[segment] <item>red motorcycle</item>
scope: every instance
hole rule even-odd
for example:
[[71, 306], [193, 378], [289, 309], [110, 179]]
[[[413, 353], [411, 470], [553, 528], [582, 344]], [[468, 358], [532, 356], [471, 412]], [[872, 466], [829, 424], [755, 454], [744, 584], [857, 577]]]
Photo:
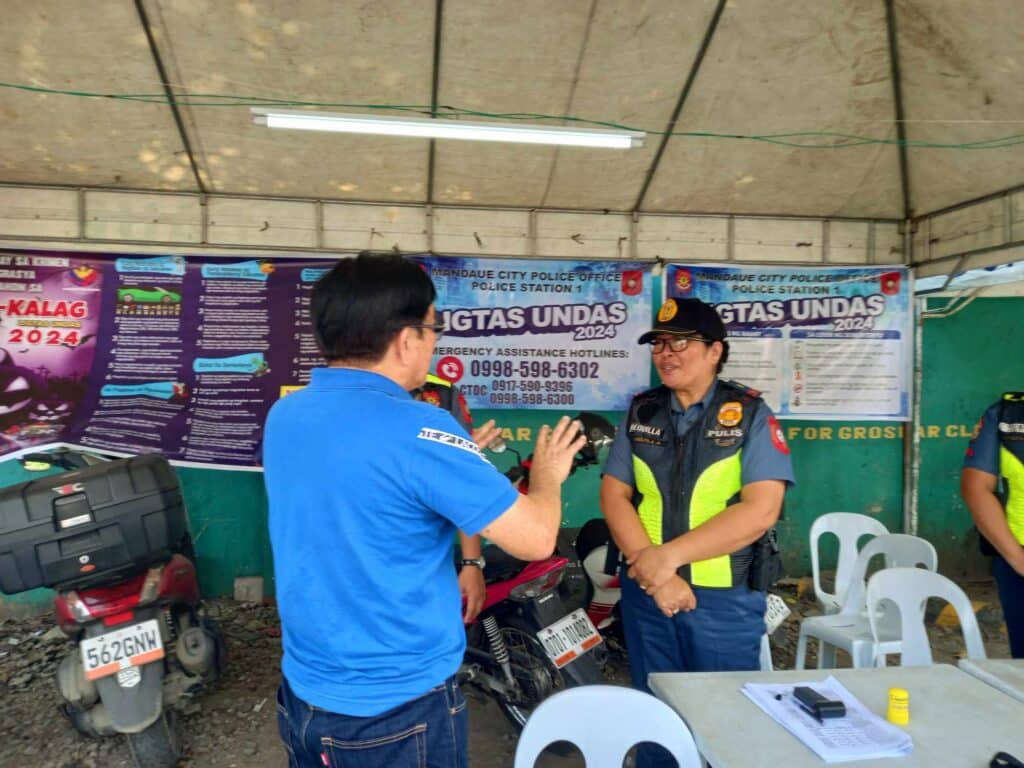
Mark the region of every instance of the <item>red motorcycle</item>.
[[141, 768], [173, 768], [182, 756], [182, 737], [174, 708], [220, 676], [225, 662], [224, 643], [217, 625], [203, 610], [178, 479], [165, 458], [154, 454], [109, 462], [94, 455], [64, 453], [29, 455], [26, 460], [73, 470], [0, 490], [0, 589], [9, 594], [41, 586], [54, 587], [57, 624], [74, 644], [59, 664], [56, 675], [62, 711], [78, 731], [91, 738], [125, 733], [134, 763]]
[[[486, 594], [484, 606], [476, 620], [467, 627], [467, 649], [460, 672], [460, 681], [475, 685], [493, 697], [506, 716], [519, 728], [524, 725], [530, 713], [544, 698], [563, 687], [602, 683], [600, 664], [594, 651], [602, 644], [602, 637], [584, 609], [568, 609], [560, 589], [570, 559], [557, 554], [543, 560], [528, 563], [512, 557], [493, 545], [484, 546]], [[609, 442], [606, 421], [593, 414], [581, 414], [578, 418], [587, 436], [587, 443], [574, 459], [571, 471], [597, 463], [599, 450]], [[523, 494], [528, 491], [530, 459], [523, 460], [517, 452], [509, 448], [516, 457], [516, 463], [506, 474]]]

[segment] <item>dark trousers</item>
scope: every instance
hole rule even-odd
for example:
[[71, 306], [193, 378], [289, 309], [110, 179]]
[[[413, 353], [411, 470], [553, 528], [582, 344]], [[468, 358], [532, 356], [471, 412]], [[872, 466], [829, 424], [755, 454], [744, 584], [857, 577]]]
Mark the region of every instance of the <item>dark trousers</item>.
[[294, 694], [283, 677], [277, 696], [278, 725], [288, 758], [289, 768], [465, 768], [468, 764], [468, 716], [465, 699], [453, 677], [422, 696], [377, 716], [359, 717], [336, 714], [310, 705]]
[[[655, 672], [752, 671], [760, 669], [760, 643], [765, 630], [766, 594], [744, 586], [726, 589], [694, 588], [698, 606], [692, 611], [678, 614], [671, 618], [664, 616], [651, 598], [629, 577], [624, 566], [620, 573], [622, 586], [621, 605], [623, 625], [633, 688], [650, 693], [648, 674]], [[675, 765], [675, 761], [664, 749], [644, 746], [637, 751], [637, 768], [659, 768]]]
[[993, 573], [996, 583], [1004, 615], [1008, 633], [1011, 657], [1018, 659], [1024, 658], [1024, 578], [1010, 567], [1002, 556], [997, 553], [993, 557]]

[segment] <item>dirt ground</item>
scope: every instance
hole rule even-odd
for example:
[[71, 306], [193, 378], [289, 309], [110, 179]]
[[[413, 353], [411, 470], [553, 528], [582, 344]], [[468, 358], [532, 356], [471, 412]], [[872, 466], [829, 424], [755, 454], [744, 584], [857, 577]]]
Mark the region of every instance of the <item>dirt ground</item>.
[[[274, 693], [279, 678], [280, 638], [276, 612], [272, 606], [236, 603], [226, 600], [213, 603], [228, 641], [229, 671], [214, 689], [185, 706], [184, 722], [189, 748], [185, 768], [275, 768], [286, 765], [277, 732]], [[86, 740], [78, 735], [56, 709], [58, 697], [54, 682], [54, 668], [70, 647], [48, 617], [0, 621], [0, 767], [38, 766], [45, 768], [132, 768], [123, 739]], [[517, 735], [493, 701], [468, 685], [464, 690], [470, 707], [470, 755], [473, 768], [505, 768], [512, 765]], [[792, 668], [800, 617], [819, 613], [805, 581], [792, 581], [775, 591], [782, 595], [793, 613], [772, 637], [776, 669]], [[1004, 624], [992, 583], [964, 584], [974, 604], [990, 658], [1009, 656]], [[959, 629], [939, 626], [929, 613], [931, 638], [937, 662], [953, 662], [963, 650]], [[539, 768], [576, 768], [584, 764], [579, 757], [543, 756]], [[629, 674], [621, 656], [607, 670], [611, 682], [624, 684]], [[849, 666], [849, 660], [841, 658], [840, 665]], [[812, 654], [808, 665], [817, 663]]]

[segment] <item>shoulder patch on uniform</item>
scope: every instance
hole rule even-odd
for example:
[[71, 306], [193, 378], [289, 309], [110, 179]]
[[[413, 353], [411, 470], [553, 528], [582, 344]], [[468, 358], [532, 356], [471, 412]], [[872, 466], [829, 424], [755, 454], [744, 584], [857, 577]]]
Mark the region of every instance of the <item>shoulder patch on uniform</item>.
[[773, 446], [780, 452], [787, 455], [790, 453], [790, 449], [785, 439], [784, 433], [779, 422], [773, 414], [768, 417], [768, 423], [769, 433]]
[[474, 454], [486, 461], [478, 447], [472, 441], [460, 436], [442, 430], [426, 427], [422, 427], [417, 437], [419, 439], [427, 440], [451, 446]]

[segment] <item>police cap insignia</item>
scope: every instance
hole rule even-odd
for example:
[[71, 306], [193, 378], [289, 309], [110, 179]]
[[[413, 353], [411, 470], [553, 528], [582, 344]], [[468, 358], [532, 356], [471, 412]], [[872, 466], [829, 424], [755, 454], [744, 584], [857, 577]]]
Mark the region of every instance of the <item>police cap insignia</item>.
[[659, 322], [667, 322], [674, 318], [678, 310], [678, 307], [674, 299], [668, 298], [662, 305], [658, 312], [657, 318]]

